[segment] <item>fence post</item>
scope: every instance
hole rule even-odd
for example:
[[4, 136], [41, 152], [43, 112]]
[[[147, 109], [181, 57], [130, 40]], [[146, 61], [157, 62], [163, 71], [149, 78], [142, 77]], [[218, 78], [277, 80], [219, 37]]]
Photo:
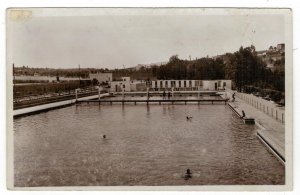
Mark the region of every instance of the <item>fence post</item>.
[[76, 103], [78, 100], [78, 93], [79, 89], [75, 89], [75, 95]]
[[148, 101], [150, 97], [148, 96], [150, 96], [149, 91], [149, 87], [147, 87], [147, 99]]
[[99, 86], [98, 91], [98, 95], [100, 101], [101, 95], [101, 88]]
[[174, 87], [172, 87], [172, 98], [174, 98]]
[[124, 93], [125, 89], [123, 87], [122, 90], [122, 97], [123, 101], [125, 98]]
[[101, 96], [101, 90], [100, 86], [96, 86], [96, 87], [98, 90], [98, 100], [100, 100]]
[[271, 112], [272, 118], [274, 117], [273, 114], [273, 108], [271, 108]]

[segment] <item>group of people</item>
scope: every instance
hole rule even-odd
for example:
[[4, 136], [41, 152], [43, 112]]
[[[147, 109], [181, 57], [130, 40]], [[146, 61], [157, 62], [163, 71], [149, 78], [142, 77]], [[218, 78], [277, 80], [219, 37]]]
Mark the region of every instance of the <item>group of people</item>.
[[163, 99], [166, 99], [166, 95], [167, 96], [169, 100], [171, 97], [171, 92], [169, 91], [167, 95], [165, 91], [163, 91]]
[[[169, 100], [171, 98], [171, 94], [170, 90], [167, 94], [164, 90], [163, 92], [163, 96], [162, 94], [164, 100], [165, 100], [167, 96]], [[147, 100], [151, 99], [150, 98], [150, 93], [148, 90], [147, 95]]]

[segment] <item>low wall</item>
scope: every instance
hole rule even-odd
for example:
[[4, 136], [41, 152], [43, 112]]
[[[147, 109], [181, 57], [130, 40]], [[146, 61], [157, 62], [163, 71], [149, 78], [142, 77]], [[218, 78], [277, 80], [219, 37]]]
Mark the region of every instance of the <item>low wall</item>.
[[[257, 97], [252, 94], [247, 94], [243, 93], [235, 92], [236, 96], [237, 97], [241, 99], [250, 105], [261, 111], [275, 119], [283, 123], [285, 123], [285, 111], [284, 107], [278, 107], [274, 102], [263, 99], [259, 97]], [[227, 90], [227, 97], [231, 98], [234, 91]]]

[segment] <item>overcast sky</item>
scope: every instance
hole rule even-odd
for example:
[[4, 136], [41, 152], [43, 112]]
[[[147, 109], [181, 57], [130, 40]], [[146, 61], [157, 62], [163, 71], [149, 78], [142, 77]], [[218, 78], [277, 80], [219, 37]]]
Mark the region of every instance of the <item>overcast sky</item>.
[[267, 49], [271, 45], [276, 45], [284, 42], [284, 17], [280, 15], [216, 15], [172, 14], [168, 15], [158, 14], [148, 14], [122, 15], [104, 14], [96, 16], [87, 15], [83, 16], [58, 16], [45, 17], [34, 14], [23, 20], [8, 20], [8, 52], [8, 62], [14, 62], [16, 66], [59, 68], [77, 68], [80, 63], [80, 67], [111, 68], [131, 67], [140, 64], [144, 64], [168, 61], [169, 57], [176, 54], [183, 59], [204, 57], [208, 55], [213, 56], [238, 50], [241, 45], [246, 46], [255, 45], [257, 50]]

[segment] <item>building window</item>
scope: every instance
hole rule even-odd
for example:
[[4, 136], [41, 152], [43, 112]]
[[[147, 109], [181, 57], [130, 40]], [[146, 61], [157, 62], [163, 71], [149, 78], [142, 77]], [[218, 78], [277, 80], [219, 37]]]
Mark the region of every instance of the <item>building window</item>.
[[175, 85], [175, 81], [171, 81], [171, 87], [174, 87]]
[[157, 88], [157, 81], [155, 81], [155, 88]]
[[163, 81], [160, 81], [160, 88], [164, 87], [163, 86]]
[[181, 81], [179, 81], [179, 87], [181, 87]]
[[168, 87], [168, 81], [165, 81], [165, 87]]
[[192, 87], [192, 81], [190, 79], [189, 83], [189, 87]]
[[222, 86], [221, 85], [221, 81], [218, 81], [218, 87]]
[[184, 87], [186, 87], [186, 81], [184, 81]]

